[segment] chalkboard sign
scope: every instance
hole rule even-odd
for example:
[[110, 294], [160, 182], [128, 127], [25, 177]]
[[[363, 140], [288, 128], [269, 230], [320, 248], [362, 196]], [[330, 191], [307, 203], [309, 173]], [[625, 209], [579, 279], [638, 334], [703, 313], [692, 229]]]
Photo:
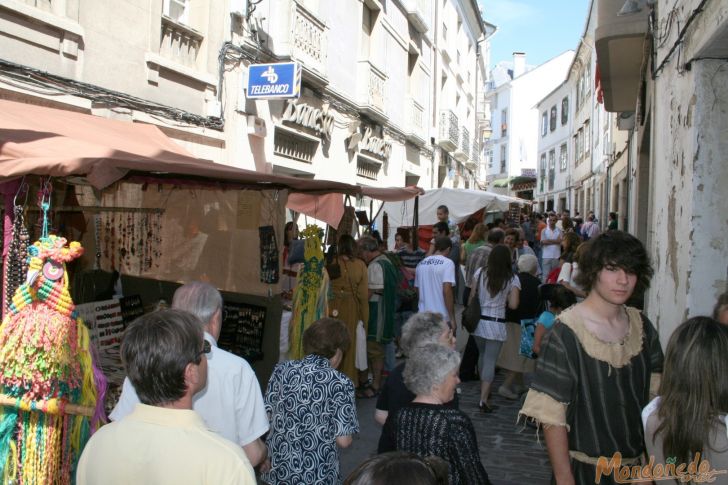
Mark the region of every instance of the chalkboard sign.
[[119, 302], [120, 304], [122, 317], [125, 327], [142, 315], [144, 315], [144, 309], [142, 300], [140, 295], [131, 295], [120, 298]]
[[509, 203], [509, 211], [508, 218], [510, 222], [519, 223], [520, 223], [521, 208], [520, 204], [515, 203], [511, 203], [510, 205]]
[[263, 332], [267, 311], [266, 307], [248, 304], [225, 301], [223, 305], [223, 315], [221, 332], [218, 341], [219, 347], [244, 358], [250, 362], [258, 361], [263, 359]]

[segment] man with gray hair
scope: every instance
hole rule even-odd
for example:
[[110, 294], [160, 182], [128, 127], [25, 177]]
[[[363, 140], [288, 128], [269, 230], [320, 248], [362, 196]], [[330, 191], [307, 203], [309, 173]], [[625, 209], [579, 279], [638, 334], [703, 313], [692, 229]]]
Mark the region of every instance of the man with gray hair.
[[[421, 312], [410, 317], [403, 327], [400, 341], [400, 345], [404, 353], [408, 354], [418, 348], [428, 344], [438, 344], [451, 349], [455, 347], [455, 340], [451, 329], [440, 313], [430, 312]], [[401, 363], [390, 374], [383, 387], [376, 404], [375, 419], [379, 424], [384, 425], [389, 415], [395, 415], [398, 410], [412, 402], [415, 396], [404, 384], [403, 373], [406, 363]], [[457, 409], [457, 396], [449, 405]], [[380, 438], [380, 446], [382, 444], [383, 434]]]
[[[229, 440], [241, 446], [253, 467], [266, 461], [267, 449], [260, 437], [268, 431], [269, 425], [259, 383], [250, 365], [243, 359], [219, 348], [216, 343], [221, 331], [223, 299], [218, 290], [208, 283], [193, 281], [178, 288], [173, 296], [172, 308], [188, 311], [197, 317], [203, 325], [204, 338], [212, 347], [208, 359], [208, 375], [207, 386], [193, 398], [193, 409], [202, 417], [209, 429]], [[131, 381], [127, 377], [124, 382], [120, 399], [110, 416], [111, 420], [118, 421], [132, 412], [139, 399]]]
[[141, 401], [126, 418], [103, 427], [94, 434], [84, 448], [76, 470], [76, 484], [81, 485], [118, 485], [134, 483], [152, 483], [160, 485], [191, 485], [208, 484], [255, 485], [255, 474], [243, 450], [237, 445], [211, 431], [198, 414], [192, 410], [194, 396], [205, 388], [208, 376], [208, 362], [211, 346], [204, 338], [199, 318], [183, 310], [167, 309], [141, 316], [127, 328], [121, 347], [121, 358], [127, 373]]

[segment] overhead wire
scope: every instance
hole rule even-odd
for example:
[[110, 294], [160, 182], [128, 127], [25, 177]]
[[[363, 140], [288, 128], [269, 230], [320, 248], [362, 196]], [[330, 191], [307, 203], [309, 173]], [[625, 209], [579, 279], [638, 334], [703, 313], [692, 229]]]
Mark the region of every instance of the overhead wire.
[[709, 0], [702, 0], [698, 6], [692, 11], [682, 28], [683, 29], [679, 29], [678, 37], [658, 66], [652, 70], [652, 79], [654, 80], [670, 60], [673, 54], [681, 45], [689, 27], [695, 19], [704, 9]]
[[[40, 94], [48, 95], [52, 92], [80, 97], [98, 103], [106, 104], [119, 108], [124, 108], [144, 112], [163, 119], [170, 119], [185, 125], [200, 126], [222, 131], [223, 123], [221, 118], [211, 116], [207, 117], [195, 114], [181, 109], [168, 106], [120, 92], [53, 74], [37, 69], [0, 59], [0, 77], [14, 81], [16, 86], [20, 83], [23, 88], [31, 89]], [[38, 91], [39, 87], [42, 91]]]

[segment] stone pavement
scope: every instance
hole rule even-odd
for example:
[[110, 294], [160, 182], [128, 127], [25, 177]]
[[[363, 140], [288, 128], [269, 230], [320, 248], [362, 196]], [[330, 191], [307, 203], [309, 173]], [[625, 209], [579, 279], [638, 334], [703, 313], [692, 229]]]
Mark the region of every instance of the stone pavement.
[[[490, 478], [494, 485], [540, 485], [549, 483], [551, 473], [542, 433], [537, 442], [536, 431], [532, 428], [516, 425], [516, 418], [522, 402], [507, 400], [495, 394], [492, 402], [500, 408], [491, 414], [481, 414], [477, 407], [479, 400], [479, 382], [468, 382], [460, 384], [460, 407], [471, 419], [476, 431], [481, 457]], [[381, 428], [373, 419], [376, 399], [357, 399], [357, 409], [361, 431], [354, 439], [352, 447], [341, 451], [341, 462], [342, 476], [345, 477], [357, 466], [375, 453]], [[498, 388], [504, 376], [499, 371], [494, 384], [494, 390]]]

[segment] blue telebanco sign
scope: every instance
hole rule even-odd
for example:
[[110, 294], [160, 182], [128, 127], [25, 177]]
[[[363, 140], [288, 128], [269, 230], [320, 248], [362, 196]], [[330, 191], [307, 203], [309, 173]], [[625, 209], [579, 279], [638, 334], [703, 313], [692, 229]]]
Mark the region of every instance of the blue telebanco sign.
[[248, 79], [246, 93], [247, 99], [295, 98], [300, 97], [301, 83], [301, 69], [299, 64], [295, 62], [285, 62], [283, 63], [261, 64], [254, 64], [249, 66], [248, 71]]

